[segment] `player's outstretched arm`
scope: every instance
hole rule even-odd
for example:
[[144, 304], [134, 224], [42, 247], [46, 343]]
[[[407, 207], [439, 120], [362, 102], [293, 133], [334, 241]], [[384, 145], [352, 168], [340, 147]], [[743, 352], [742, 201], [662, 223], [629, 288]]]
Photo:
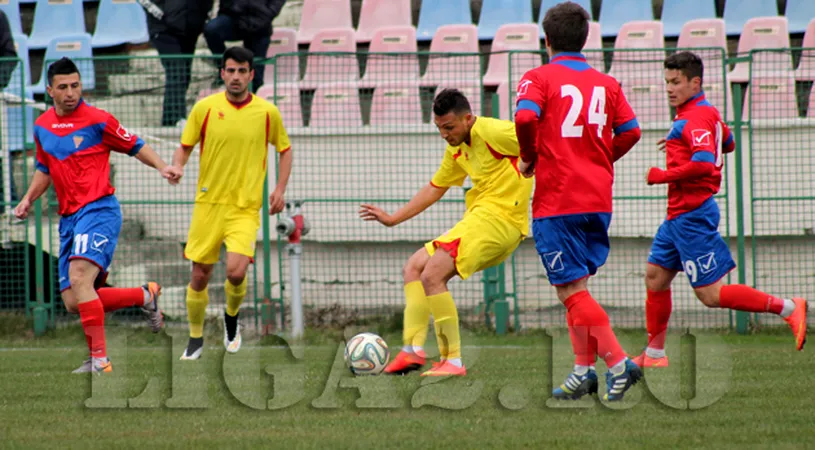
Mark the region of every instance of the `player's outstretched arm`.
[[39, 170], [36, 170], [28, 190], [23, 198], [17, 206], [14, 211], [15, 216], [19, 219], [23, 219], [27, 218], [31, 207], [36, 200], [45, 193], [51, 183], [51, 176]]
[[147, 166], [157, 169], [165, 179], [167, 179], [170, 184], [178, 184], [183, 172], [177, 168], [166, 164], [154, 149], [149, 144], [145, 144], [134, 157]]
[[425, 210], [444, 196], [448, 189], [445, 187], [438, 187], [430, 183], [418, 191], [408, 203], [391, 215], [376, 206], [365, 204], [360, 206], [359, 214], [360, 218], [366, 221], [377, 221], [382, 224], [389, 227], [395, 226], [412, 218]]
[[269, 198], [270, 206], [270, 214], [274, 215], [283, 211], [285, 204], [284, 197], [293, 164], [293, 152], [291, 149], [284, 152], [279, 155], [279, 168], [276, 186]]

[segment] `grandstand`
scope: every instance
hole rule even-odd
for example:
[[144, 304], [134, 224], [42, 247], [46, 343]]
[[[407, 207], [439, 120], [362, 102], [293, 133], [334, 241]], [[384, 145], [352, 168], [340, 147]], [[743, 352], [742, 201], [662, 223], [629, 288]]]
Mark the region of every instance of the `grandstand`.
[[[303, 301], [312, 310], [337, 306], [356, 315], [384, 314], [402, 307], [401, 264], [418, 244], [441, 233], [456, 221], [463, 209], [463, 190], [448, 193], [446, 200], [414, 220], [393, 229], [376, 228], [356, 219], [356, 205], [371, 201], [393, 210], [432, 176], [444, 150], [430, 116], [432, 94], [447, 86], [467, 91], [482, 114], [512, 119], [514, 87], [526, 70], [547, 61], [540, 22], [552, 0], [417, 1], [405, 0], [290, 0], [277, 20], [267, 55], [264, 83], [257, 93], [279, 105], [297, 154], [288, 197], [305, 201], [304, 212], [312, 224], [312, 232], [304, 238]], [[815, 3], [809, 0], [664, 0], [582, 0], [594, 19], [586, 53], [594, 67], [619, 79], [643, 126], [643, 141], [617, 166], [611, 259], [592, 283], [598, 299], [606, 304], [616, 326], [643, 327], [644, 267], [651, 238], [664, 216], [665, 192], [641, 182], [647, 168], [664, 162], [654, 145], [668, 130], [672, 116], [662, 82], [661, 59], [677, 48], [696, 48], [705, 61], [708, 98], [724, 113], [738, 135], [741, 159], [728, 155], [726, 181], [718, 198], [722, 209], [722, 232], [730, 238], [741, 269], [730, 276], [779, 295], [815, 298], [815, 192], [813, 139], [815, 128]], [[97, 0], [31, 1], [5, 0], [0, 6], [10, 19], [20, 63], [7, 89], [2, 114], [2, 210], [0, 268], [0, 309], [26, 309], [37, 303], [37, 283], [45, 283], [42, 300], [54, 307], [51, 322], [64, 315], [52, 277], [58, 245], [54, 195], [48, 194], [41, 219], [19, 224], [7, 214], [25, 188], [33, 167], [31, 123], [47, 101], [42, 78], [48, 61], [67, 55], [80, 59], [87, 100], [109, 111], [169, 159], [179, 140], [181, 127], [161, 127], [165, 75], [157, 53], [149, 44], [144, 12], [135, 0]], [[171, 318], [184, 318], [184, 291], [190, 267], [181, 254], [190, 219], [198, 160], [192, 157], [181, 186], [170, 187], [128, 158], [113, 156], [113, 176], [126, 220], [109, 283], [136, 286], [149, 277], [165, 285], [163, 306]], [[495, 304], [509, 304], [511, 327], [536, 328], [563, 323], [562, 307], [548, 284], [530, 238], [508, 264], [470, 283], [453, 283], [452, 289], [468, 319], [480, 321]], [[276, 329], [286, 328], [289, 274], [284, 244], [273, 233], [273, 219], [258, 234], [259, 255], [249, 280], [251, 301], [246, 301], [247, 314], [260, 324], [259, 306], [270, 301], [278, 311]], [[672, 327], [745, 327], [752, 318], [705, 310], [684, 283], [677, 283]], [[186, 94], [186, 110], [198, 99], [217, 90], [217, 62], [200, 37], [192, 62], [192, 80]], [[209, 312], [217, 315], [225, 300], [213, 282]], [[223, 278], [223, 266], [218, 265], [214, 280]]]

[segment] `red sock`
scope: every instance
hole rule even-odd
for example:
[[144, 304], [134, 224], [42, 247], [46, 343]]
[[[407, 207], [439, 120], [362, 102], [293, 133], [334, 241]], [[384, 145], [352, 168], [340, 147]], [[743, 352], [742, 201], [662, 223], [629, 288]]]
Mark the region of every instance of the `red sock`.
[[[588, 337], [596, 340], [596, 353], [603, 358], [607, 366], [611, 367], [623, 360], [626, 356], [612, 329], [606, 312], [587, 291], [580, 291], [567, 299], [564, 303], [568, 311], [572, 316], [575, 328], [579, 330], [581, 326], [588, 327]], [[588, 343], [583, 348], [588, 348]]]
[[570, 338], [575, 356], [575, 365], [586, 366], [591, 366], [595, 364], [596, 346], [596, 340], [590, 337], [588, 331], [588, 327], [575, 327], [571, 314], [567, 311], [566, 317]]
[[104, 319], [105, 315], [103, 306], [101, 301], [97, 298], [89, 302], [80, 303], [78, 306], [80, 318], [85, 334], [91, 357], [102, 358], [106, 357], [106, 348], [104, 324]]
[[645, 309], [646, 313], [646, 325], [648, 336], [648, 347], [655, 349], [664, 349], [666, 336], [666, 332], [672, 309], [671, 290], [669, 289], [665, 291], [656, 292], [648, 290]]
[[140, 287], [136, 288], [101, 288], [96, 291], [104, 307], [104, 312], [112, 312], [121, 309], [134, 306], [143, 306], [145, 293], [143, 288]]
[[726, 285], [721, 288], [719, 302], [721, 307], [734, 310], [753, 312], [770, 312], [776, 314], [780, 314], [784, 306], [784, 300], [757, 290], [745, 285], [736, 285]]

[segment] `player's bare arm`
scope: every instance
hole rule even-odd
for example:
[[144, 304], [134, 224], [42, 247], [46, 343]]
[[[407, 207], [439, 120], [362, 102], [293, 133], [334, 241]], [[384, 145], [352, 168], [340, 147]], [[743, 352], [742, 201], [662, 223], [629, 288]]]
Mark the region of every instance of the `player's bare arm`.
[[393, 227], [414, 217], [422, 212], [442, 198], [449, 188], [435, 186], [429, 183], [418, 191], [408, 203], [394, 213], [389, 214], [380, 208], [369, 204], [361, 204], [359, 212], [359, 217], [366, 221], [376, 221], [388, 227]]
[[181, 177], [182, 171], [175, 167], [166, 164], [153, 148], [149, 144], [145, 144], [134, 157], [147, 166], [157, 169], [164, 178], [167, 179], [170, 184], [177, 184]]
[[269, 197], [269, 202], [270, 214], [274, 215], [283, 211], [285, 205], [284, 198], [285, 193], [292, 168], [293, 162], [293, 150], [289, 150], [279, 154], [279, 170], [276, 187]]
[[183, 177], [183, 169], [187, 163], [192, 152], [195, 146], [189, 146], [181, 144], [174, 153], [172, 160], [172, 166], [176, 169], [178, 173], [178, 177], [176, 183]]
[[15, 216], [19, 219], [26, 219], [34, 202], [35, 201], [46, 192], [51, 183], [51, 176], [39, 170], [36, 170], [31, 183], [27, 192], [23, 198], [14, 210]]

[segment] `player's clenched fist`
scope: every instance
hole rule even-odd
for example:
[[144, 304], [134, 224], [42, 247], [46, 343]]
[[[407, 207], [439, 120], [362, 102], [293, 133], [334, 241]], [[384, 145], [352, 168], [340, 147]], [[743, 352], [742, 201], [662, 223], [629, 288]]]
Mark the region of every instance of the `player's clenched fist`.
[[360, 205], [359, 216], [362, 220], [369, 221], [376, 221], [386, 226], [390, 227], [394, 225], [391, 215], [387, 213], [383, 210], [373, 205], [364, 204]]
[[160, 172], [163, 177], [168, 180], [168, 183], [172, 185], [177, 185], [182, 177], [183, 175], [183, 169], [176, 166], [168, 165], [161, 169]]
[[24, 198], [18, 205], [14, 210], [14, 215], [19, 219], [26, 219], [28, 215], [32, 205], [28, 199]]
[[518, 162], [518, 169], [521, 174], [526, 178], [530, 178], [534, 175], [535, 171], [534, 166], [534, 162], [526, 162], [522, 160]]
[[282, 212], [285, 206], [284, 196], [282, 192], [276, 190], [270, 194], [269, 199], [269, 205], [270, 215], [278, 214], [278, 213]]

